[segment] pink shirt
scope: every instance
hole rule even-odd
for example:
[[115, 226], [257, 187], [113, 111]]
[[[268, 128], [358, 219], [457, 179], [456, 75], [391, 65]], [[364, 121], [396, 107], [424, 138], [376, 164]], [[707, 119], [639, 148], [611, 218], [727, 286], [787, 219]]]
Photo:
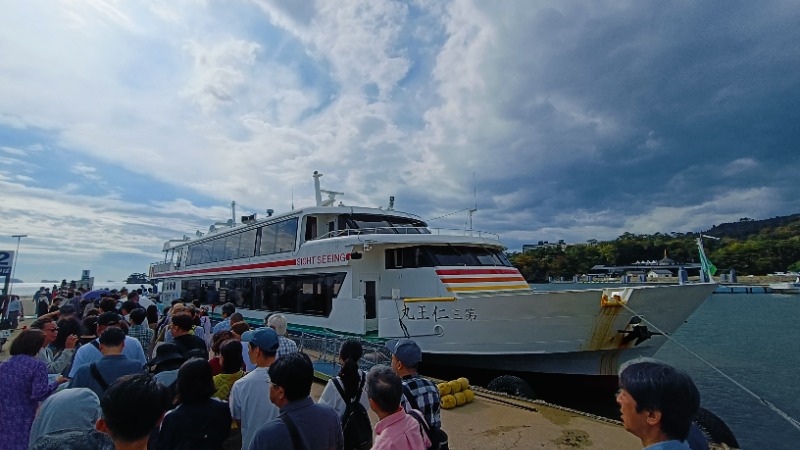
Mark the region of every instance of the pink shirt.
[[399, 450], [425, 450], [430, 444], [428, 437], [424, 435], [420, 425], [415, 418], [401, 409], [401, 410], [379, 421], [375, 426], [376, 436], [373, 445], [372, 450], [380, 450], [384, 449]]

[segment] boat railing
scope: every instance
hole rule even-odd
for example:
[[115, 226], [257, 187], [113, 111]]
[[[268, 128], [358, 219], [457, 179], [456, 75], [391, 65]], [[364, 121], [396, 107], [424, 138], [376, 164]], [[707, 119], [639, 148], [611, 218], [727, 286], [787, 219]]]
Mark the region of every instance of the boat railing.
[[169, 262], [159, 261], [161, 262], [151, 263], [150, 266], [150, 277], [156, 274], [175, 271], [176, 268], [174, 262]]
[[359, 361], [359, 368], [366, 371], [376, 364], [390, 365], [391, 361], [391, 355], [383, 344], [352, 336], [338, 334], [331, 332], [310, 332], [304, 331], [296, 335], [289, 336], [298, 344], [298, 350], [308, 354], [314, 364], [315, 371], [319, 374], [329, 377], [337, 376], [340, 369], [339, 351], [344, 342], [351, 339], [357, 340], [362, 344], [363, 354]]
[[376, 228], [369, 228], [349, 229], [332, 231], [318, 238], [319, 239], [347, 236], [353, 236], [381, 234], [428, 235], [463, 236], [472, 237], [478, 237], [496, 240], [501, 240], [498, 234], [474, 230], [452, 229], [420, 227], [378, 227]]

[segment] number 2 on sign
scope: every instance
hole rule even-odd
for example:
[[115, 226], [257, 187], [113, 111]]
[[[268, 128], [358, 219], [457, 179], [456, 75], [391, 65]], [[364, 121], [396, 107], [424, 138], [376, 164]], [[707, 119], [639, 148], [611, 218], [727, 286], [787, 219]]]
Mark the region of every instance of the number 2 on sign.
[[0, 267], [9, 266], [11, 263], [12, 253], [5, 251], [0, 251]]

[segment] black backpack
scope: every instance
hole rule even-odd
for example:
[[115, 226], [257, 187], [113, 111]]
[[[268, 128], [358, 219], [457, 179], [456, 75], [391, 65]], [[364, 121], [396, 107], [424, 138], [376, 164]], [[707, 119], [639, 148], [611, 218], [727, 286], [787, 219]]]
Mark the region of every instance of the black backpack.
[[338, 380], [334, 377], [332, 380], [341, 397], [345, 401], [346, 407], [341, 422], [344, 440], [344, 450], [352, 450], [350, 449], [362, 450], [370, 449], [372, 446], [372, 426], [367, 412], [363, 405], [359, 401], [365, 385], [365, 376], [362, 372], [362, 376], [357, 395], [352, 399], [346, 399], [344, 390]]
[[404, 395], [412, 410], [409, 414], [416, 419], [419, 424], [421, 429], [428, 437], [431, 442], [429, 449], [432, 450], [449, 450], [449, 439], [447, 433], [440, 428], [431, 428], [427, 423], [423, 416], [416, 411], [421, 411], [411, 390], [404, 383], [403, 387]]

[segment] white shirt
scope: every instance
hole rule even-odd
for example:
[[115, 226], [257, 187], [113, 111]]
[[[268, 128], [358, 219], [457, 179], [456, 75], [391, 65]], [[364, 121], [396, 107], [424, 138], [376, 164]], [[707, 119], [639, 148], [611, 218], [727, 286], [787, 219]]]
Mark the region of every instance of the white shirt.
[[146, 311], [149, 306], [154, 304], [155, 303], [148, 298], [149, 297], [143, 296], [139, 296], [139, 300], [138, 305], [142, 306]]
[[272, 403], [269, 398], [270, 380], [267, 367], [259, 367], [248, 373], [242, 378], [236, 381], [232, 387], [229, 400], [232, 418], [241, 421], [242, 445], [243, 449], [249, 448], [255, 434], [262, 425], [277, 417], [280, 409]]
[[[333, 382], [333, 378], [327, 381], [327, 383], [318, 401], [318, 402], [332, 406], [341, 420], [346, 408], [346, 403], [342, 398]], [[361, 393], [360, 402], [369, 413], [370, 407], [366, 390], [366, 383], [365, 386]], [[338, 376], [334, 378], [339, 379], [339, 383], [344, 391], [344, 386]], [[359, 370], [359, 377], [365, 375], [363, 371]]]

